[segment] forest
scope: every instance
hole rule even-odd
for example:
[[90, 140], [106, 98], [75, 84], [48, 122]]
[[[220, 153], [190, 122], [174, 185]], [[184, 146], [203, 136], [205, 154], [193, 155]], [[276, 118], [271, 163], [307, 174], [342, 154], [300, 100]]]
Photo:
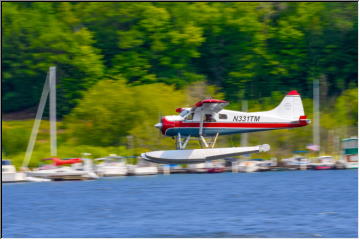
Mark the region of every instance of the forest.
[[[229, 109], [241, 110], [243, 99], [248, 101], [249, 111], [266, 110], [274, 108], [288, 91], [296, 89], [302, 96], [306, 113], [311, 120], [312, 114], [313, 80], [320, 80], [321, 127], [322, 151], [336, 154], [340, 138], [357, 135], [358, 97], [358, 41], [357, 2], [139, 2], [2, 2], [2, 112], [4, 116], [10, 115], [16, 118], [2, 122], [3, 134], [3, 154], [19, 163], [24, 155], [33, 120], [17, 118], [24, 111], [36, 112], [47, 71], [50, 66], [57, 66], [57, 89], [59, 153], [63, 157], [73, 156], [85, 151], [92, 152], [94, 156], [115, 153], [122, 155], [134, 155], [150, 149], [171, 149], [175, 147], [172, 140], [161, 136], [153, 126], [161, 116], [175, 114], [176, 107], [189, 106], [206, 97], [220, 98], [231, 102]], [[268, 143], [272, 146], [271, 156], [283, 157], [312, 143], [312, 130], [311, 125], [306, 128], [249, 134], [249, 144]], [[48, 125], [45, 121], [42, 125], [33, 159], [39, 159], [49, 156]], [[239, 136], [220, 138], [220, 146], [239, 145]]]

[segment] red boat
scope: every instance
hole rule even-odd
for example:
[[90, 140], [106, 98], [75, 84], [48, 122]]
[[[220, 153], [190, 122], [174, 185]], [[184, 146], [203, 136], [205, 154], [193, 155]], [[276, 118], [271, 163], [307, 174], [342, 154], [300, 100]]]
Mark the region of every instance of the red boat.
[[83, 161], [79, 158], [72, 158], [68, 159], [52, 158], [47, 158], [42, 160], [52, 160], [54, 165], [57, 166], [68, 164], [80, 163]]
[[335, 160], [330, 156], [319, 156], [318, 159], [319, 163], [314, 163], [313, 165], [313, 169], [316, 170], [327, 170], [335, 168]]
[[319, 165], [312, 167], [316, 170], [328, 170], [333, 168], [333, 166], [325, 165]]

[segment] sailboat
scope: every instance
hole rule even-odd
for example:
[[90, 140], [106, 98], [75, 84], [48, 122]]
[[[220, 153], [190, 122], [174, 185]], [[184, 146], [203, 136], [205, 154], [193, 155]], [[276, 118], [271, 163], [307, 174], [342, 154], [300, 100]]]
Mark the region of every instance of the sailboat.
[[[56, 121], [56, 67], [52, 65], [49, 69], [43, 89], [39, 105], [37, 111], [28, 146], [22, 166], [23, 169], [27, 169], [31, 158], [42, 117], [47, 99], [49, 95], [50, 130], [50, 151], [54, 161], [55, 157], [57, 156], [57, 144]], [[82, 164], [79, 169], [79, 166], [58, 166], [58, 164], [54, 164], [45, 168], [40, 168], [33, 171], [27, 171], [26, 175], [30, 177], [35, 177], [56, 180], [75, 180], [94, 179], [98, 178], [93, 169], [92, 164], [92, 160], [88, 158], [82, 158], [81, 160]], [[74, 164], [63, 160], [61, 165], [70, 164]], [[60, 159], [56, 158], [59, 162]]]

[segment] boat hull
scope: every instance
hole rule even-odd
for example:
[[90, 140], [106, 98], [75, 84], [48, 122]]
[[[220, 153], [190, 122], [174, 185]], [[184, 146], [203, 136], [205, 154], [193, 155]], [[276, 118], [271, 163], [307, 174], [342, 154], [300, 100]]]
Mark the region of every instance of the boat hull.
[[211, 168], [206, 171], [209, 173], [221, 173], [225, 171], [225, 169], [223, 168]]
[[25, 173], [19, 172], [14, 172], [4, 173], [3, 171], [2, 176], [2, 183], [10, 183], [19, 182], [23, 182], [27, 181]]
[[34, 177], [50, 179], [54, 181], [77, 180], [84, 180], [95, 179], [99, 177], [94, 173], [88, 171], [78, 170], [74, 170], [70, 168], [66, 167], [62, 167], [62, 168], [51, 169], [47, 170], [43, 170], [31, 171], [27, 172], [28, 177]]
[[158, 170], [157, 167], [153, 166], [132, 166], [134, 167], [130, 167], [128, 171], [128, 175], [133, 176], [150, 175], [154, 175], [158, 174]]
[[103, 168], [96, 170], [96, 173], [100, 176], [105, 177], [122, 176], [126, 176], [128, 172], [127, 168], [126, 167], [122, 167], [120, 168]]
[[325, 165], [317, 165], [319, 166], [314, 166], [313, 169], [316, 170], [329, 170], [335, 168], [333, 166]]

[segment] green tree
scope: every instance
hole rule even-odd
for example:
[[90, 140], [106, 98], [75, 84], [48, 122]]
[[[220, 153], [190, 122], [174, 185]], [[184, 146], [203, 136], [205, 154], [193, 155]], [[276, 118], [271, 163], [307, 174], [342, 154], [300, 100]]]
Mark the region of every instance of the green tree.
[[[73, 16], [68, 3], [35, 3], [27, 4], [11, 2], [3, 3], [4, 10], [3, 19], [4, 28], [3, 39], [3, 62], [5, 71], [3, 76], [4, 92], [4, 111], [11, 111], [20, 110], [37, 104], [49, 66], [54, 65], [58, 66], [58, 76], [60, 80], [58, 84], [59, 92], [59, 114], [62, 115], [68, 112], [76, 104], [76, 100], [81, 96], [81, 92], [93, 84], [103, 73], [103, 65], [98, 50], [93, 47], [92, 33], [80, 25], [78, 20]], [[62, 21], [63, 16], [66, 20]]]
[[135, 106], [133, 96], [130, 90], [126, 85], [123, 79], [117, 79], [116, 81], [112, 80], [104, 80], [100, 81], [92, 87], [87, 92], [85, 96], [74, 109], [70, 115], [66, 119], [66, 128], [70, 129], [70, 138], [74, 140], [76, 144], [104, 146], [117, 145], [124, 144], [122, 137], [126, 136], [129, 130], [134, 124], [134, 113], [132, 110]]
[[79, 104], [66, 119], [66, 125], [69, 141], [78, 144], [101, 146], [116, 146], [128, 144], [128, 136], [133, 136], [134, 147], [141, 149], [155, 149], [168, 144], [173, 144], [166, 138], [161, 138], [159, 130], [154, 127], [154, 123], [158, 122], [162, 113], [168, 115], [175, 111], [176, 108], [183, 106], [186, 100], [185, 95], [183, 91], [176, 91], [173, 87], [162, 84], [151, 84], [131, 87], [127, 86], [124, 79], [118, 79], [114, 80], [101, 80], [89, 90], [85, 96]]
[[182, 87], [188, 83], [204, 79], [204, 77], [196, 72], [191, 63], [193, 59], [197, 58], [201, 55], [197, 49], [204, 40], [201, 28], [197, 27], [195, 23], [191, 21], [186, 21], [171, 13], [167, 8], [151, 3], [111, 3], [107, 4], [99, 3], [88, 3], [76, 5], [81, 10], [81, 14], [84, 24], [95, 33], [97, 41], [96, 45], [102, 48], [104, 53], [107, 65], [111, 74], [120, 74], [128, 79], [129, 83], [138, 84], [144, 84], [160, 82], [170, 84], [174, 84], [178, 87]]

